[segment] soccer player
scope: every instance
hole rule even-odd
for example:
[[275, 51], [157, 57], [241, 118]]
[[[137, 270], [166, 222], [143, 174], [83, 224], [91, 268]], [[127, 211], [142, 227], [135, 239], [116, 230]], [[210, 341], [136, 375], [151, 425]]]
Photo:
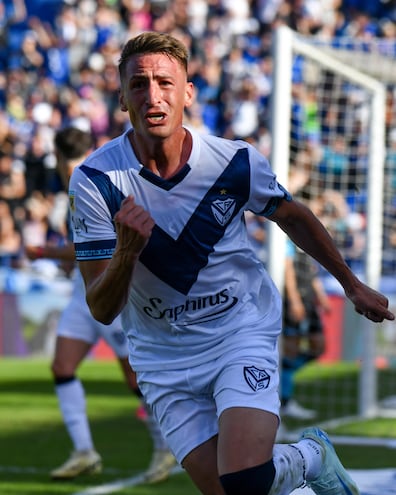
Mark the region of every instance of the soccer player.
[[329, 299], [318, 276], [317, 266], [310, 257], [303, 251], [297, 249], [288, 238], [285, 263], [285, 276], [283, 308], [282, 354], [281, 363], [282, 367], [281, 376], [281, 415], [301, 419], [313, 419], [317, 413], [300, 405], [294, 398], [294, 381], [297, 371], [311, 361], [318, 359], [325, 349], [325, 341], [321, 316], [323, 312], [329, 312], [331, 308]]
[[285, 495], [306, 483], [319, 495], [357, 495], [359, 490], [340, 462], [326, 434], [316, 427], [305, 430], [300, 441], [291, 445], [274, 445], [279, 419], [279, 399], [278, 340], [281, 330], [282, 308], [279, 294], [248, 242], [243, 215], [245, 209], [261, 214], [279, 225], [297, 245], [314, 257], [339, 280], [358, 312], [377, 322], [395, 317], [388, 309], [387, 299], [358, 280], [343, 260], [327, 231], [310, 210], [295, 200], [278, 182], [265, 158], [248, 143], [199, 134], [183, 125], [184, 109], [193, 103], [194, 87], [187, 77], [188, 50], [179, 40], [167, 34], [144, 32], [125, 43], [119, 63], [121, 109], [129, 114], [132, 128], [95, 151], [72, 174], [69, 191], [73, 218], [76, 255], [85, 281], [87, 301], [93, 316], [107, 325], [121, 314], [130, 341], [130, 359], [143, 395], [153, 410], [169, 446], [203, 495]]
[[[99, 474], [102, 469], [102, 459], [94, 446], [85, 406], [86, 404], [84, 388], [76, 373], [77, 368], [101, 337], [112, 349], [117, 357], [128, 387], [140, 398], [141, 393], [136, 382], [136, 377], [128, 361], [128, 348], [126, 336], [119, 316], [109, 325], [104, 325], [93, 318], [86, 303], [84, 282], [77, 268], [74, 275], [72, 296], [58, 321], [55, 352], [51, 368], [54, 377], [56, 393], [63, 419], [74, 448], [70, 458], [63, 464], [49, 473], [53, 479], [70, 479], [84, 473]], [[58, 131], [55, 137], [55, 145], [58, 172], [66, 189], [73, 169], [92, 151], [93, 141], [90, 134], [77, 128], [70, 127]], [[146, 423], [153, 441], [154, 451], [150, 464], [145, 474], [145, 481], [152, 483], [158, 482], [167, 478], [171, 469], [176, 463], [163, 438], [158, 426], [144, 400], [142, 404], [147, 414]], [[48, 245], [44, 246], [26, 246], [26, 252], [30, 259], [47, 258], [56, 259], [65, 262], [75, 262], [74, 244], [70, 242], [63, 246]]]

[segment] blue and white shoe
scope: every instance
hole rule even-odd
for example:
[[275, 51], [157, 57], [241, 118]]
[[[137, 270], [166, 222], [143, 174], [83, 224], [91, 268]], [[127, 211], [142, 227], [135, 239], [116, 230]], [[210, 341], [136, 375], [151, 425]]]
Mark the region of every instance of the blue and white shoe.
[[305, 439], [310, 439], [318, 443], [322, 448], [322, 456], [323, 464], [319, 475], [315, 480], [307, 481], [307, 485], [318, 495], [359, 495], [360, 492], [356, 484], [350, 477], [341, 463], [330, 440], [325, 432], [318, 428], [312, 427], [303, 431], [300, 440]]

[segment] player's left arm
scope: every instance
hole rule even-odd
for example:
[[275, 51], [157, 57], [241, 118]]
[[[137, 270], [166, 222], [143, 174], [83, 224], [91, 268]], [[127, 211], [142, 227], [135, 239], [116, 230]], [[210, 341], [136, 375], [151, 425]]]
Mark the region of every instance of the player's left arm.
[[268, 218], [276, 223], [290, 238], [293, 242], [316, 260], [331, 274], [340, 282], [347, 296], [354, 305], [357, 312], [376, 322], [380, 322], [385, 319], [394, 320], [395, 316], [388, 308], [388, 298], [364, 284], [356, 277], [346, 263], [327, 230], [316, 216], [312, 213], [310, 209], [300, 202], [295, 200], [281, 200], [276, 209]]

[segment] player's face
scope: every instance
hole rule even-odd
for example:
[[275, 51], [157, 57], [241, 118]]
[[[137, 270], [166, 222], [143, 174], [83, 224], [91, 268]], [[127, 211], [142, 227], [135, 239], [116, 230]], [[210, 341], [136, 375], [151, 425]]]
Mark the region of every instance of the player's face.
[[193, 89], [192, 84], [188, 82], [185, 70], [178, 61], [164, 54], [141, 54], [130, 58], [127, 62], [125, 69], [125, 76], [121, 84], [120, 101], [121, 109], [129, 113], [130, 120], [135, 131], [140, 137], [149, 139], [156, 138], [164, 139], [172, 135], [174, 131], [182, 125], [184, 109], [192, 104]]

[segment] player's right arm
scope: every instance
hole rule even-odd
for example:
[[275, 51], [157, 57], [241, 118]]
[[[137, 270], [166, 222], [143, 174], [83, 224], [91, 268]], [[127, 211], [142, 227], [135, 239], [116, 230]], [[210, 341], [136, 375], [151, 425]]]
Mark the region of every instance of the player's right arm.
[[121, 203], [121, 207], [114, 217], [117, 235], [116, 246], [111, 259], [80, 261], [80, 270], [85, 281], [87, 302], [94, 319], [109, 325], [122, 310], [127, 302], [133, 275], [134, 268], [142, 251], [150, 238], [154, 222], [149, 213], [140, 206], [136, 205], [133, 197], [129, 196]]

